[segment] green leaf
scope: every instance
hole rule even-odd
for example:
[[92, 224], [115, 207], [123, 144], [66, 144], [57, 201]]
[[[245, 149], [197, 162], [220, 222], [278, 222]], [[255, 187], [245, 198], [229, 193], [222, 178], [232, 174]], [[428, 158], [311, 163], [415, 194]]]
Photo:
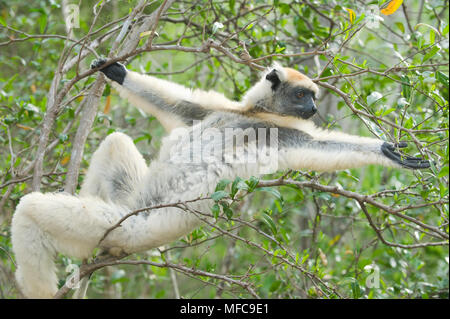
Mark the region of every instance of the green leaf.
[[366, 18], [365, 13], [361, 13], [361, 14], [354, 22], [354, 24], [357, 24], [363, 20], [364, 20], [365, 16]]
[[216, 193], [218, 191], [225, 190], [226, 186], [231, 183], [231, 180], [227, 179], [224, 179], [220, 180], [218, 184], [217, 184], [215, 189]]
[[237, 1], [233, 0], [229, 0], [228, 5], [229, 5], [229, 9], [233, 12], [234, 12], [235, 2]]
[[96, 8], [100, 7], [103, 2], [103, 0], [99, 1], [95, 6], [95, 8]]
[[274, 235], [278, 234], [277, 233], [277, 229], [275, 224], [272, 218], [267, 213], [263, 212], [261, 215], [261, 217], [262, 221], [266, 224]]
[[404, 75], [403, 74], [401, 78], [402, 84], [402, 93], [403, 97], [409, 100], [411, 95], [411, 88], [409, 84], [410, 84], [410, 80], [408, 76]]
[[274, 203], [277, 208], [278, 211], [281, 212], [282, 212], [282, 204], [279, 200], [275, 200]]
[[351, 288], [354, 300], [355, 299], [357, 299], [361, 297], [361, 288], [359, 284], [355, 279], [351, 284]]
[[373, 91], [367, 98], [367, 102], [369, 106], [373, 104], [382, 98], [383, 96], [382, 94], [376, 91]]
[[59, 134], [59, 135], [58, 137], [61, 142], [64, 142], [68, 140], [68, 135], [66, 134]]
[[211, 209], [213, 215], [215, 219], [217, 219], [220, 213], [220, 208], [218, 204], [216, 202], [216, 205], [215, 203]]
[[442, 35], [444, 36], [448, 34], [449, 32], [449, 24], [447, 24], [442, 31]]
[[278, 190], [275, 189], [270, 187], [262, 187], [255, 190], [258, 191], [262, 191], [270, 193], [275, 196], [275, 197], [281, 201], [283, 201], [283, 199], [281, 195]]
[[285, 3], [281, 3], [279, 4], [280, 12], [284, 14], [289, 14], [290, 12], [290, 5]]
[[257, 177], [251, 176], [249, 180], [245, 181], [248, 186], [248, 191], [249, 193], [254, 191], [259, 182], [259, 179]]
[[103, 96], [105, 97], [110, 95], [111, 93], [111, 87], [110, 85], [106, 85], [102, 95]]
[[307, 260], [309, 258], [309, 254], [306, 254], [302, 257], [301, 264], [304, 264]]
[[395, 24], [399, 30], [403, 33], [405, 32], [405, 28], [403, 24], [404, 23], [398, 22], [395, 23]]
[[241, 190], [246, 190], [248, 189], [248, 185], [239, 177], [238, 177], [233, 181], [231, 189], [231, 197], [234, 198], [238, 191]]
[[430, 44], [434, 44], [435, 42], [435, 37], [436, 33], [432, 30], [431, 29], [429, 34], [430, 36]]
[[440, 71], [439, 70], [436, 74], [436, 79], [441, 83], [447, 88], [449, 88], [449, 76]]
[[233, 212], [228, 205], [228, 204], [221, 202], [220, 204], [222, 207], [225, 214], [228, 219], [231, 219], [234, 213]]
[[437, 45], [435, 46], [426, 54], [425, 55], [422, 60], [422, 63], [430, 59], [440, 51], [440, 47], [438, 47]]
[[449, 174], [449, 166], [446, 166], [442, 167], [437, 177], [440, 178], [447, 176], [448, 178]]
[[391, 113], [392, 112], [396, 110], [393, 108], [391, 108], [383, 112], [382, 116], [385, 116]]
[[216, 191], [218, 192], [214, 192], [211, 196], [212, 199], [217, 202], [224, 198], [229, 197], [229, 194], [227, 192], [223, 191]]
[[281, 283], [281, 281], [280, 280], [277, 280], [273, 281], [269, 289], [270, 292], [274, 292], [275, 291], [280, 287]]
[[420, 27], [423, 26], [430, 29], [436, 33], [440, 34], [439, 33], [439, 31], [434, 27], [428, 24], [424, 23], [418, 23], [414, 28], [414, 30], [416, 30]]
[[47, 15], [43, 14], [43, 16], [42, 14], [38, 20], [40, 28], [40, 33], [43, 34], [45, 30], [45, 28], [47, 24]]

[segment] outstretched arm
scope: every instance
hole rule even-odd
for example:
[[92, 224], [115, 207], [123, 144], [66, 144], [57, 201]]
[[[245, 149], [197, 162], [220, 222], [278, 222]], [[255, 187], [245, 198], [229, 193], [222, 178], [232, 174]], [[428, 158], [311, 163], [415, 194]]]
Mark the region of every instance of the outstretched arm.
[[349, 135], [341, 133], [324, 131], [313, 131], [312, 135], [301, 131], [281, 128], [279, 131], [280, 150], [282, 155], [280, 163], [283, 169], [310, 169], [320, 171], [329, 171], [360, 167], [366, 165], [375, 164], [392, 167], [401, 167], [411, 169], [423, 169], [431, 167], [429, 161], [423, 159], [402, 154], [399, 149], [407, 146], [405, 142], [395, 145], [376, 139]]
[[126, 98], [133, 104], [156, 117], [166, 129], [167, 131], [171, 131], [174, 127], [191, 126], [194, 120], [201, 120], [207, 116], [212, 110], [236, 109], [240, 109], [241, 105], [237, 102], [232, 101], [228, 99], [222, 94], [212, 91], [192, 90], [175, 83], [127, 70], [124, 65], [116, 62], [102, 68], [107, 60], [101, 59], [93, 62], [90, 68], [98, 68], [113, 82], [113, 86], [118, 90], [122, 97]]

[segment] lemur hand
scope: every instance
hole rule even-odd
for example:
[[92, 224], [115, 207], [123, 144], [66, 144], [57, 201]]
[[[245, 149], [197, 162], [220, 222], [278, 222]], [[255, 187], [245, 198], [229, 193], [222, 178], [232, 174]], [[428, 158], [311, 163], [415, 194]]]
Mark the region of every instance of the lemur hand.
[[[125, 66], [117, 62], [115, 62], [99, 70], [103, 73], [110, 79], [117, 82], [122, 85], [124, 81], [126, 74], [127, 70], [126, 70]], [[91, 64], [91, 69], [102, 67], [107, 61], [106, 59], [95, 59]]]
[[412, 169], [425, 169], [430, 167], [430, 162], [422, 158], [418, 158], [404, 155], [396, 151], [397, 148], [405, 148], [407, 145], [407, 143], [401, 142], [395, 146], [389, 143], [385, 142], [381, 146], [381, 150], [384, 155], [401, 166]]

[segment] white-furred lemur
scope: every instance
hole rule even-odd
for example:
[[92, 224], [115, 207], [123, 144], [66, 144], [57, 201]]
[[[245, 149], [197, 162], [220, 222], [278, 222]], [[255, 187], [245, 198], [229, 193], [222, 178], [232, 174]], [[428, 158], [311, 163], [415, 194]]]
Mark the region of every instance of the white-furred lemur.
[[[377, 139], [349, 135], [317, 128], [310, 119], [317, 111], [315, 100], [319, 90], [315, 83], [296, 70], [275, 65], [267, 69], [260, 80], [248, 91], [240, 102], [232, 101], [221, 94], [213, 91], [191, 90], [175, 83], [129, 71], [120, 63], [109, 63], [101, 59], [91, 65], [105, 74], [122, 96], [138, 107], [156, 117], [169, 134], [162, 141], [159, 157], [147, 166], [130, 137], [120, 133], [113, 133], [106, 137], [94, 154], [78, 196], [62, 193], [44, 193], [34, 192], [23, 197], [16, 209], [12, 224], [12, 242], [17, 264], [16, 279], [25, 297], [51, 298], [57, 291], [57, 279], [54, 259], [56, 252], [82, 259], [89, 258], [97, 246], [107, 251], [140, 252], [169, 243], [192, 231], [201, 222], [198, 217], [179, 208], [167, 207], [140, 213], [125, 220], [120, 227], [113, 230], [101, 241], [105, 233], [123, 217], [134, 210], [161, 204], [183, 202], [213, 193], [218, 182], [223, 179], [245, 178], [271, 172], [257, 155], [254, 161], [233, 161], [225, 158], [239, 148], [247, 155], [257, 153], [262, 145], [254, 145], [262, 140], [266, 150], [276, 151], [276, 163], [271, 170], [304, 170], [331, 171], [359, 167], [369, 164], [416, 169], [424, 169], [430, 166], [429, 161], [399, 153], [399, 148], [406, 147], [405, 143], [393, 144]], [[195, 210], [209, 213], [213, 200], [200, 200], [188, 204]], [[180, 128], [187, 132], [188, 138], [178, 138]], [[207, 158], [192, 159], [201, 153], [208, 153]], [[276, 128], [276, 141], [270, 134]], [[201, 136], [201, 143], [195, 143], [195, 137]], [[235, 145], [234, 139], [241, 141], [241, 145]]]

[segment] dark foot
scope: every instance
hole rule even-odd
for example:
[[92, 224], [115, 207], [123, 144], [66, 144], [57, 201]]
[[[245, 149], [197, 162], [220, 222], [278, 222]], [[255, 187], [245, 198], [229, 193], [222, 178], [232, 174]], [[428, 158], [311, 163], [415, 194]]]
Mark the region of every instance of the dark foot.
[[91, 64], [91, 69], [101, 68], [98, 70], [103, 73], [110, 79], [117, 82], [122, 85], [124, 81], [126, 74], [127, 70], [126, 70], [125, 66], [117, 62], [115, 62], [105, 67], [101, 67], [108, 61], [105, 59], [96, 59], [98, 60], [94, 60]]
[[430, 167], [430, 162], [421, 158], [413, 157], [406, 155], [397, 152], [397, 148], [403, 148], [407, 146], [407, 143], [401, 142], [395, 146], [386, 142], [382, 144], [381, 149], [382, 153], [388, 158], [404, 167], [411, 169], [425, 169]]

